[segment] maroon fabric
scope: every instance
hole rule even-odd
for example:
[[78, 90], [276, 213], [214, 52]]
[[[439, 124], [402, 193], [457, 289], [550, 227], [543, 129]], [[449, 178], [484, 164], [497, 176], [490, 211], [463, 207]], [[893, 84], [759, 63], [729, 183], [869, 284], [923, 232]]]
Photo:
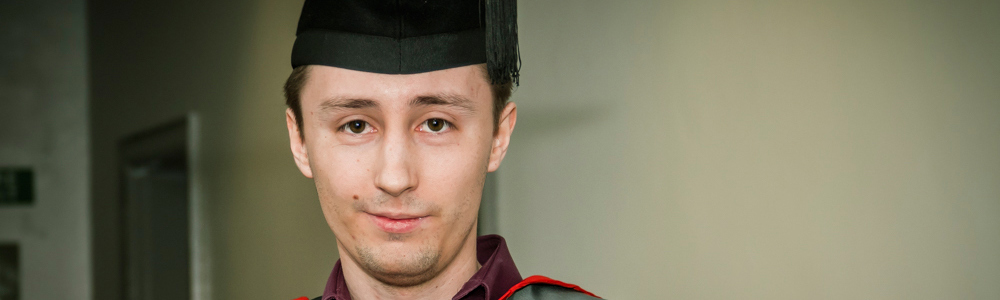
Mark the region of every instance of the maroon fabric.
[[[523, 280], [510, 255], [504, 239], [498, 235], [487, 235], [478, 237], [477, 242], [477, 259], [481, 267], [463, 286], [459, 292], [454, 296], [452, 300], [497, 300], [512, 287]], [[351, 298], [342, 270], [340, 261], [338, 260], [328, 280], [322, 299], [327, 300], [350, 300]]]

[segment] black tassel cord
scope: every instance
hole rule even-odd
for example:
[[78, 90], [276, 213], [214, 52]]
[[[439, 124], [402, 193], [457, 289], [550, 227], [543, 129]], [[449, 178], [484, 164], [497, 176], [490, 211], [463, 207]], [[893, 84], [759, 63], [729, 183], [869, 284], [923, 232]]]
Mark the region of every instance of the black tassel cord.
[[503, 84], [509, 82], [519, 85], [520, 58], [519, 51], [517, 25], [517, 13], [516, 0], [486, 0], [485, 14], [486, 18], [486, 34], [487, 66], [490, 78], [493, 84]]

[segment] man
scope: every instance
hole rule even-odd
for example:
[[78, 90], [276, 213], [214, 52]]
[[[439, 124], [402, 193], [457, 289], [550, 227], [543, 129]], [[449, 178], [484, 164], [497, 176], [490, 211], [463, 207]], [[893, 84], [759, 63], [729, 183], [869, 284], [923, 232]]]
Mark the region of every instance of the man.
[[467, 0], [439, 1], [306, 0], [300, 20], [292, 56], [293, 71], [286, 84], [287, 124], [294, 161], [302, 173], [315, 181], [323, 213], [337, 240], [340, 259], [333, 269], [321, 299], [595, 299], [578, 287], [538, 276], [523, 280], [513, 263], [503, 239], [495, 235], [476, 238], [477, 216], [486, 173], [496, 171], [505, 155], [517, 119], [517, 106], [507, 101], [518, 78], [518, 60], [515, 1], [481, 1]]

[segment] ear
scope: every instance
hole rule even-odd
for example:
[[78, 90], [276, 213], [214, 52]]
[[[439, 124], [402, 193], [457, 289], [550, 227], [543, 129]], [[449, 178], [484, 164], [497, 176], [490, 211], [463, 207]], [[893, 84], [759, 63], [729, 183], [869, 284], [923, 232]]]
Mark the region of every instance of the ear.
[[489, 159], [488, 172], [493, 172], [498, 169], [507, 151], [512, 133], [515, 127], [517, 115], [516, 104], [510, 101], [505, 107], [501, 114], [496, 133], [494, 136], [492, 147]]
[[304, 141], [302, 137], [301, 131], [296, 120], [295, 115], [291, 108], [287, 108], [286, 111], [286, 124], [288, 131], [290, 141], [290, 145], [294, 160], [301, 173], [306, 177], [309, 178], [313, 177], [306, 146], [304, 145]]

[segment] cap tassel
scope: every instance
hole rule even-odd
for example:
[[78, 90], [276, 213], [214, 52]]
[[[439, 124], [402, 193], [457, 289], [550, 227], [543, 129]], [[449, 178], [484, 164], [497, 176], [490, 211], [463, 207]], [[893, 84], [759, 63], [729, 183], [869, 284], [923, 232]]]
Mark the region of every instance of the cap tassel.
[[517, 27], [517, 15], [516, 0], [485, 0], [486, 4], [485, 11], [486, 19], [485, 26], [487, 57], [487, 67], [492, 84], [502, 84], [512, 82], [519, 86], [519, 78], [520, 62]]

